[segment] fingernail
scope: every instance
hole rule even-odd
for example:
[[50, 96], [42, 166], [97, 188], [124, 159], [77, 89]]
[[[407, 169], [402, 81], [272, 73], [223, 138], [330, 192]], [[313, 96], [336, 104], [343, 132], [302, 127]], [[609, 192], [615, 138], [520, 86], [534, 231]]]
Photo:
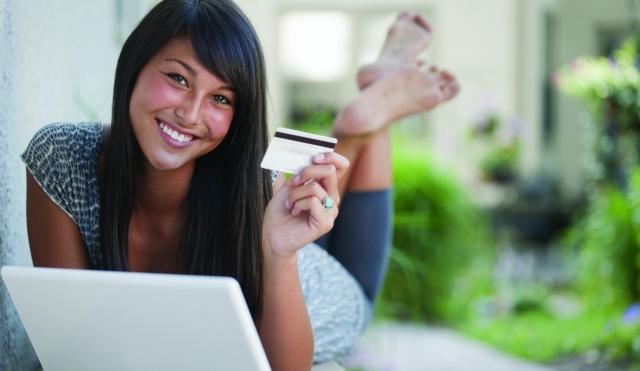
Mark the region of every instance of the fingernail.
[[314, 157], [316, 161], [321, 161], [325, 159], [325, 154], [321, 153], [318, 154], [314, 156], [316, 157]]
[[292, 205], [291, 206], [291, 202], [287, 199], [286, 201], [285, 199], [285, 208], [289, 210], [290, 210]]
[[295, 183], [293, 184], [299, 185], [301, 180], [300, 175], [296, 175], [296, 176], [293, 181]]

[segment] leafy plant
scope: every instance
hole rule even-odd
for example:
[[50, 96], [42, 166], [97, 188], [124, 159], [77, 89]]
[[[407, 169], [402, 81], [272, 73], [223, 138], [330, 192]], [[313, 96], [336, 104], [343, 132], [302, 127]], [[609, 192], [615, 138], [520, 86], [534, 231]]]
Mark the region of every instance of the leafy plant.
[[304, 120], [293, 122], [289, 126], [295, 129], [308, 132], [324, 135], [328, 135], [335, 118], [335, 113], [327, 109], [321, 109], [319, 110], [312, 110], [306, 114]]
[[594, 162], [590, 167], [591, 180], [598, 182], [610, 182], [624, 189], [627, 180], [629, 169], [637, 164], [640, 159], [640, 75], [639, 68], [640, 34], [629, 39], [610, 57], [582, 57], [562, 68], [554, 75], [555, 82], [561, 91], [583, 102], [592, 114], [594, 125], [588, 128], [591, 137]]
[[512, 180], [515, 175], [519, 153], [519, 147], [516, 143], [508, 145], [491, 147], [480, 162], [480, 168], [483, 174], [491, 181], [502, 182]]
[[616, 308], [628, 306], [631, 302], [640, 301], [640, 167], [634, 171], [627, 192], [612, 186], [605, 186], [593, 196], [585, 216], [570, 230], [567, 240], [570, 246], [577, 247], [577, 267], [579, 287], [593, 306]]
[[528, 311], [518, 315], [503, 316], [489, 319], [468, 321], [461, 326], [461, 330], [468, 335], [494, 346], [504, 351], [521, 357], [540, 362], [548, 362], [564, 355], [575, 355], [593, 349], [603, 336], [603, 332], [611, 317], [611, 313], [605, 312], [584, 311], [574, 316], [566, 317], [557, 317], [546, 311]]
[[396, 141], [393, 163], [394, 171], [394, 199], [395, 203], [393, 248], [382, 296], [377, 308], [380, 315], [422, 321], [430, 320], [451, 321], [465, 317], [474, 299], [491, 291], [491, 267], [494, 250], [488, 242], [488, 231], [481, 214], [471, 203], [464, 191], [452, 176], [437, 167], [427, 158], [422, 149], [415, 151], [407, 144]]
[[563, 67], [554, 76], [555, 84], [565, 93], [579, 99], [585, 103], [595, 117], [601, 117], [608, 107], [614, 109], [626, 125], [636, 125], [640, 117], [640, 73], [637, 68], [638, 50], [640, 46], [640, 35], [628, 40], [616, 51], [612, 57], [582, 57], [577, 59], [569, 65]]
[[478, 164], [483, 177], [487, 180], [499, 183], [507, 182], [512, 180], [516, 177], [518, 161], [520, 156], [519, 122], [516, 119], [506, 123], [495, 111], [491, 110], [481, 115], [479, 119], [472, 123], [471, 138], [478, 144], [483, 146]]

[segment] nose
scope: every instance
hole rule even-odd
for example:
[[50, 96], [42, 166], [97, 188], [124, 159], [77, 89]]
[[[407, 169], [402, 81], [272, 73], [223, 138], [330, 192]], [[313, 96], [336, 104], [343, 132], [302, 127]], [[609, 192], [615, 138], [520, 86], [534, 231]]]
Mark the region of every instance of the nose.
[[182, 101], [176, 108], [176, 114], [181, 121], [181, 124], [188, 126], [193, 126], [198, 125], [201, 121], [201, 112], [202, 104], [200, 99], [195, 94], [191, 94], [185, 97]]

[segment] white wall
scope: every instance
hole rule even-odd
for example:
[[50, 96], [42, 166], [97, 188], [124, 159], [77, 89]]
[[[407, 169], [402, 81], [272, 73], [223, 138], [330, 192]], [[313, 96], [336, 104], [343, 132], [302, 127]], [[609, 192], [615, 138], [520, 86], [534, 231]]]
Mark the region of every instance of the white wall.
[[[118, 48], [114, 0], [71, 1], [27, 0], [0, 0], [0, 154], [0, 265], [10, 264], [21, 265], [30, 264], [25, 219], [25, 169], [19, 158], [34, 132], [46, 123], [60, 121], [108, 120], [110, 113], [111, 88]], [[0, 370], [32, 370], [34, 359], [11, 303], [6, 294], [4, 286], [0, 284]]]

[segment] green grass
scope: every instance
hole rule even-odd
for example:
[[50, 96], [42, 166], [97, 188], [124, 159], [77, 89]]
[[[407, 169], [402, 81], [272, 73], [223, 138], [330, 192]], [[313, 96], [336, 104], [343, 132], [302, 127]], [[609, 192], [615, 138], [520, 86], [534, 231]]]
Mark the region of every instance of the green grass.
[[469, 336], [493, 346], [505, 352], [530, 360], [541, 362], [548, 362], [564, 355], [573, 355], [580, 354], [597, 346], [605, 335], [612, 319], [612, 314], [603, 312], [584, 312], [572, 317], [564, 318], [559, 318], [542, 311], [537, 311], [514, 316], [497, 317], [492, 319], [472, 319], [467, 323], [460, 325], [459, 329]]

